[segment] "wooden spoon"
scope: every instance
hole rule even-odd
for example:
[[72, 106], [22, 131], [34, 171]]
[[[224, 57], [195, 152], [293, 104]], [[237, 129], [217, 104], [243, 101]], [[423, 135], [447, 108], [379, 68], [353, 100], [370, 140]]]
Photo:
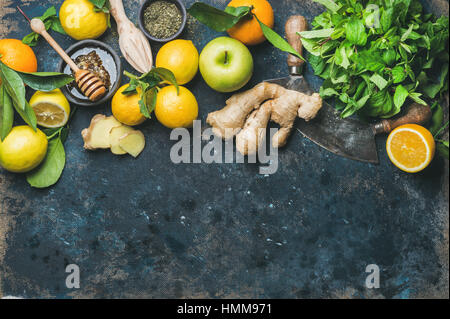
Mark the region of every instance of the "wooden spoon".
[[31, 29], [35, 32], [43, 36], [46, 40], [52, 47], [70, 67], [74, 71], [75, 75], [75, 80], [82, 93], [92, 101], [96, 101], [105, 95], [107, 90], [102, 80], [93, 73], [87, 70], [80, 69], [51, 36], [49, 34], [46, 30], [44, 23], [39, 19], [35, 18], [30, 21], [23, 11], [18, 7], [18, 9], [30, 23]]
[[119, 43], [122, 54], [129, 64], [135, 69], [141, 73], [145, 73], [151, 70], [153, 62], [151, 47], [146, 37], [141, 30], [140, 30], [127, 18], [123, 5], [122, 0], [110, 0], [110, 11], [116, 22], [119, 36]]

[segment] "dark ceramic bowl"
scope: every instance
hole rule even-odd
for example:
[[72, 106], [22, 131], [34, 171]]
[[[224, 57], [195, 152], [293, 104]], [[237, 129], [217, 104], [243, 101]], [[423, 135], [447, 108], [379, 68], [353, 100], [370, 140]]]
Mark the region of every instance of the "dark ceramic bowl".
[[[118, 89], [119, 88], [123, 71], [121, 61], [119, 57], [111, 47], [104, 43], [94, 40], [84, 40], [74, 44], [67, 49], [66, 53], [73, 59], [82, 54], [87, 54], [93, 50], [97, 52], [102, 60], [103, 64], [110, 76], [111, 84], [105, 96], [99, 100], [94, 102], [91, 101], [86, 97], [74, 86], [67, 85], [61, 88], [61, 90], [68, 100], [72, 103], [81, 106], [95, 106], [106, 102], [111, 99]], [[62, 60], [61, 60], [58, 66], [58, 71], [62, 73], [72, 74], [69, 66]]]
[[171, 41], [175, 39], [180, 36], [184, 29], [186, 25], [187, 18], [187, 14], [186, 9], [183, 3], [179, 0], [163, 0], [165, 1], [173, 3], [177, 6], [180, 11], [182, 15], [182, 23], [179, 30], [172, 36], [168, 38], [164, 39], [160, 39], [153, 36], [148, 32], [144, 25], [144, 12], [147, 7], [153, 2], [158, 0], [145, 0], [141, 5], [139, 12], [139, 26], [142, 31], [149, 39], [153, 41], [162, 43]]

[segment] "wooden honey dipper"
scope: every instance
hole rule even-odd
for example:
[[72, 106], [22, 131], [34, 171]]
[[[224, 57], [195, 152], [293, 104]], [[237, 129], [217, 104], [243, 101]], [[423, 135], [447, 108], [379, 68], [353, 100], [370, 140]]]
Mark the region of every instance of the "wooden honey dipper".
[[30, 20], [22, 10], [18, 6], [17, 8], [19, 11], [29, 22], [32, 30], [37, 33], [43, 36], [46, 40], [52, 47], [60, 56], [70, 67], [74, 71], [75, 75], [75, 80], [78, 86], [82, 93], [92, 101], [96, 101], [105, 95], [107, 90], [102, 80], [93, 73], [87, 70], [80, 69], [58, 44], [50, 35], [46, 30], [44, 23], [40, 19], [36, 18]]

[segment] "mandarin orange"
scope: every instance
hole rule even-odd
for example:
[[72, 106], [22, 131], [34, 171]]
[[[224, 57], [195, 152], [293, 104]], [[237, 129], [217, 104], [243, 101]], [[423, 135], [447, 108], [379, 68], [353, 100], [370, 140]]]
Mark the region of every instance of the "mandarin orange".
[[[231, 37], [240, 41], [246, 45], [256, 45], [265, 41], [266, 39], [256, 18], [252, 17], [253, 18], [245, 18], [233, 27], [227, 31]], [[245, 6], [253, 7], [252, 13], [257, 16], [260, 21], [272, 29], [274, 25], [274, 15], [272, 7], [267, 0], [233, 0], [227, 5], [235, 8]]]
[[9, 67], [17, 71], [26, 72], [37, 72], [37, 60], [35, 55], [31, 47], [23, 43], [19, 40], [15, 39], [2, 39], [0, 42], [0, 53], [1, 57], [0, 60]]

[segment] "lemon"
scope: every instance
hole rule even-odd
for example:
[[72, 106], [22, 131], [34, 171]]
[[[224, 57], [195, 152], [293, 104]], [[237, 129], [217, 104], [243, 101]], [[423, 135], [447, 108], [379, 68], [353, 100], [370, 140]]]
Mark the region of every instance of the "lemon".
[[48, 143], [46, 135], [41, 131], [38, 128], [36, 132], [30, 127], [25, 125], [23, 126], [18, 126], [14, 127], [5, 139], [0, 144], [0, 165], [8, 171], [20, 173], [27, 172], [38, 166], [44, 158], [47, 152]]
[[142, 123], [146, 120], [145, 116], [141, 114], [140, 109], [139, 103], [140, 97], [140, 87], [137, 88], [138, 94], [131, 94], [125, 95], [121, 93], [127, 88], [128, 88], [129, 84], [126, 84], [121, 87], [117, 91], [114, 96], [111, 103], [112, 112], [115, 118], [120, 122], [126, 125], [133, 126], [138, 125]]
[[197, 119], [198, 113], [198, 104], [194, 95], [187, 89], [181, 86], [179, 88], [179, 93], [177, 96], [177, 91], [175, 86], [165, 86], [158, 92], [155, 110], [156, 117], [160, 123], [169, 128], [192, 127], [194, 119]]
[[94, 12], [94, 5], [88, 0], [65, 0], [60, 9], [59, 16], [60, 21], [63, 28], [68, 35], [77, 40], [90, 39], [95, 39], [102, 35], [108, 29], [108, 15], [103, 12]]
[[33, 109], [36, 115], [37, 123], [42, 126], [48, 128], [56, 128], [64, 126], [67, 122], [69, 118], [70, 111], [70, 107], [69, 103], [63, 93], [58, 89], [48, 92], [36, 91], [30, 100], [29, 104]]
[[179, 39], [177, 40], [171, 41], [162, 46], [156, 57], [156, 67], [160, 67], [168, 69], [173, 72], [178, 84], [181, 85], [185, 84], [191, 81], [197, 73], [199, 65], [199, 54], [192, 41]]

